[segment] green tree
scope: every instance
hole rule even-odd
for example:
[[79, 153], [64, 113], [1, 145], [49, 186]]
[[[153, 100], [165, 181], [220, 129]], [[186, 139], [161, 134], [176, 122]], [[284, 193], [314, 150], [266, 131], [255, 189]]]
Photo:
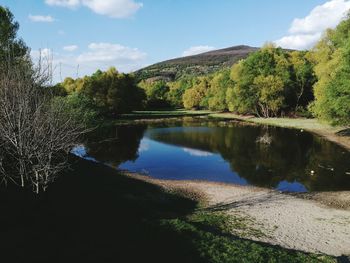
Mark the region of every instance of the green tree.
[[14, 17], [8, 8], [0, 6], [0, 61], [17, 62], [22, 62], [24, 61], [29, 62], [28, 49], [23, 40], [17, 37], [17, 32], [19, 28], [18, 22], [14, 21]]
[[[291, 73], [292, 69], [288, 53], [280, 48], [276, 48], [271, 44], [267, 44], [260, 50], [248, 56], [248, 58], [234, 65], [231, 71], [231, 78], [234, 82], [234, 87], [229, 89], [226, 93], [226, 102], [230, 110], [233, 111], [244, 114], [248, 114], [266, 115], [266, 106], [267, 100], [271, 99], [280, 101], [281, 97], [283, 102], [292, 101], [293, 88], [293, 84], [291, 80]], [[277, 103], [274, 107], [269, 106], [269, 114], [274, 115], [286, 108], [291, 104]], [[271, 86], [273, 90], [271, 94], [267, 94], [266, 86]], [[274, 98], [273, 92], [276, 92], [278, 99]], [[274, 81], [278, 80], [277, 87]], [[262, 100], [264, 105], [262, 108]], [[279, 86], [282, 82], [282, 87]], [[275, 106], [278, 105], [278, 110]], [[271, 83], [266, 82], [271, 81]]]
[[318, 80], [314, 87], [315, 95], [315, 103], [310, 107], [316, 116], [333, 124], [350, 125], [350, 40], [350, 15], [333, 30], [328, 30], [323, 38], [316, 46], [311, 54], [316, 63], [315, 70]]
[[74, 92], [66, 96], [59, 96], [55, 97], [52, 101], [53, 105], [64, 105], [63, 109], [64, 108], [67, 113], [67, 115], [73, 117], [76, 121], [81, 123], [86, 127], [91, 127], [95, 125], [100, 117], [97, 109], [92, 99], [88, 97], [83, 94], [76, 92]]
[[177, 81], [168, 83], [170, 90], [167, 97], [172, 107], [179, 108], [183, 107], [183, 96], [186, 90], [192, 88], [195, 82], [195, 78], [193, 77], [187, 76]]
[[97, 70], [92, 76], [85, 79], [84, 84], [81, 90], [81, 93], [93, 100], [94, 104], [103, 115], [115, 115], [129, 112], [133, 110], [141, 108], [145, 95], [143, 90], [136, 85], [134, 77], [129, 74], [120, 74], [115, 68], [111, 68], [104, 72]]
[[191, 88], [185, 91], [184, 95], [183, 96], [183, 104], [186, 109], [199, 109], [205, 105], [204, 99], [206, 95], [206, 93], [208, 89], [208, 83], [206, 79], [202, 78], [199, 82], [200, 83], [196, 84]]
[[258, 114], [263, 116], [267, 118], [272, 117], [277, 115], [283, 104], [284, 97], [283, 96], [283, 82], [280, 77], [271, 75], [265, 77], [261, 75], [254, 79], [254, 84], [259, 93], [258, 106]]
[[139, 84], [145, 90], [147, 97], [147, 103], [146, 107], [152, 109], [157, 109], [166, 108], [170, 106], [170, 104], [168, 100], [168, 94], [170, 89], [166, 82], [162, 80], [161, 81], [149, 82], [143, 82]]
[[313, 92], [313, 86], [316, 81], [314, 70], [314, 66], [310, 60], [308, 52], [295, 51], [290, 53], [290, 61], [292, 65], [294, 78], [295, 88], [294, 88], [296, 100], [295, 105], [295, 110], [296, 112], [300, 106], [304, 108], [314, 99]]
[[225, 71], [215, 74], [213, 78], [210, 83], [210, 85], [207, 96], [209, 97], [208, 102], [208, 108], [211, 110], [220, 111], [224, 111], [228, 109], [228, 106], [226, 102], [226, 95], [227, 89], [233, 87], [233, 82], [230, 78], [230, 72], [229, 70], [225, 70]]

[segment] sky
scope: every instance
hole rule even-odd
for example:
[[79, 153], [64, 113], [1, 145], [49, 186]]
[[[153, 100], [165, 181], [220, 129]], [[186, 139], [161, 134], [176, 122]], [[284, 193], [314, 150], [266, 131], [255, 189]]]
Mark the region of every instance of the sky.
[[334, 28], [341, 20], [350, 8], [350, 0], [207, 0], [0, 0], [0, 5], [8, 7], [20, 24], [19, 35], [31, 49], [31, 53], [34, 61], [40, 56], [48, 56], [53, 59], [55, 81], [62, 81], [67, 75], [75, 78], [93, 73], [98, 69], [105, 70], [112, 65], [122, 72], [130, 72], [151, 64], [173, 58], [201, 53], [206, 51], [238, 45], [262, 46], [265, 42], [273, 42], [285, 48], [300, 49], [309, 49], [318, 41], [326, 28]]

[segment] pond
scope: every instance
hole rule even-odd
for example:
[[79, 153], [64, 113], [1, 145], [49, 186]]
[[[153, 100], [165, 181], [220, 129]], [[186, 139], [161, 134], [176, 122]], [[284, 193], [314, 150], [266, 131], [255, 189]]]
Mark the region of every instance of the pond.
[[275, 189], [288, 192], [331, 191], [350, 190], [350, 152], [339, 146], [320, 137], [304, 131], [263, 126], [249, 125], [238, 122], [223, 122], [192, 119], [158, 124], [145, 124], [105, 128], [96, 132], [96, 136], [92, 136], [85, 145], [74, 150], [75, 154], [79, 155], [87, 159], [104, 163], [116, 168], [149, 175], [154, 178], [176, 180], [201, 180], [242, 185], [249, 185]]

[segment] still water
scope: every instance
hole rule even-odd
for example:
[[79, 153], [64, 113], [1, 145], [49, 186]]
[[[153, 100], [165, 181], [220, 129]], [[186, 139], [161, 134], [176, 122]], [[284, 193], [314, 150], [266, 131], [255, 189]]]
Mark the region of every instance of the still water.
[[[242, 124], [238, 122], [219, 122], [187, 120], [171, 123], [125, 126], [113, 127], [96, 132], [97, 136], [90, 138], [84, 147], [75, 149], [75, 153], [91, 160], [102, 162], [119, 169], [146, 174], [154, 178], [177, 180], [201, 180], [230, 183], [241, 185], [250, 185], [277, 189], [281, 191], [296, 192], [350, 190], [350, 152], [337, 145], [315, 135], [298, 130], [286, 129]], [[269, 143], [260, 142], [262, 137], [268, 139]]]

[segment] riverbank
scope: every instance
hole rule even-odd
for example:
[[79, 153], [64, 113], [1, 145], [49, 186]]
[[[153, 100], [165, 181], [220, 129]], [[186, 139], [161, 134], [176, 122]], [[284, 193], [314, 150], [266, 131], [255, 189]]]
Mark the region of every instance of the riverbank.
[[113, 123], [120, 125], [134, 123], [151, 123], [174, 119], [185, 117], [201, 117], [208, 116], [209, 118], [221, 120], [234, 120], [241, 121], [263, 125], [267, 125], [285, 128], [290, 128], [308, 131], [314, 133], [342, 146], [350, 151], [350, 127], [335, 127], [313, 118], [312, 119], [300, 118], [259, 118], [252, 116], [245, 116], [232, 113], [218, 113], [210, 111], [182, 110], [179, 110], [155, 111], [138, 111], [128, 114], [124, 114], [116, 121]]
[[280, 246], [285, 248], [298, 250], [306, 252], [327, 254], [338, 257], [346, 255], [350, 256], [350, 228], [348, 227], [350, 223], [350, 192], [335, 193], [331, 193], [333, 200], [337, 200], [342, 199], [343, 209], [330, 207], [331, 203], [323, 202], [329, 193], [319, 193], [315, 196], [311, 195], [297, 195], [283, 194], [276, 191], [261, 188], [240, 186], [196, 181], [174, 181], [158, 180], [143, 176], [133, 174], [129, 176], [155, 184], [160, 186], [168, 191], [172, 190], [178, 193], [185, 193], [186, 196], [200, 197], [203, 210], [213, 212], [223, 212], [233, 218], [238, 216], [245, 219], [245, 223], [248, 224], [250, 229], [253, 229], [247, 237], [245, 232], [244, 237], [252, 240]]
[[232, 120], [236, 120], [254, 123], [264, 125], [268, 125], [286, 128], [293, 128], [308, 131], [317, 134], [350, 150], [350, 133], [349, 128], [341, 127], [334, 127], [328, 124], [323, 123], [316, 119], [296, 118], [259, 118], [252, 116], [244, 116], [231, 113], [213, 113], [208, 115], [211, 118], [217, 119]]

